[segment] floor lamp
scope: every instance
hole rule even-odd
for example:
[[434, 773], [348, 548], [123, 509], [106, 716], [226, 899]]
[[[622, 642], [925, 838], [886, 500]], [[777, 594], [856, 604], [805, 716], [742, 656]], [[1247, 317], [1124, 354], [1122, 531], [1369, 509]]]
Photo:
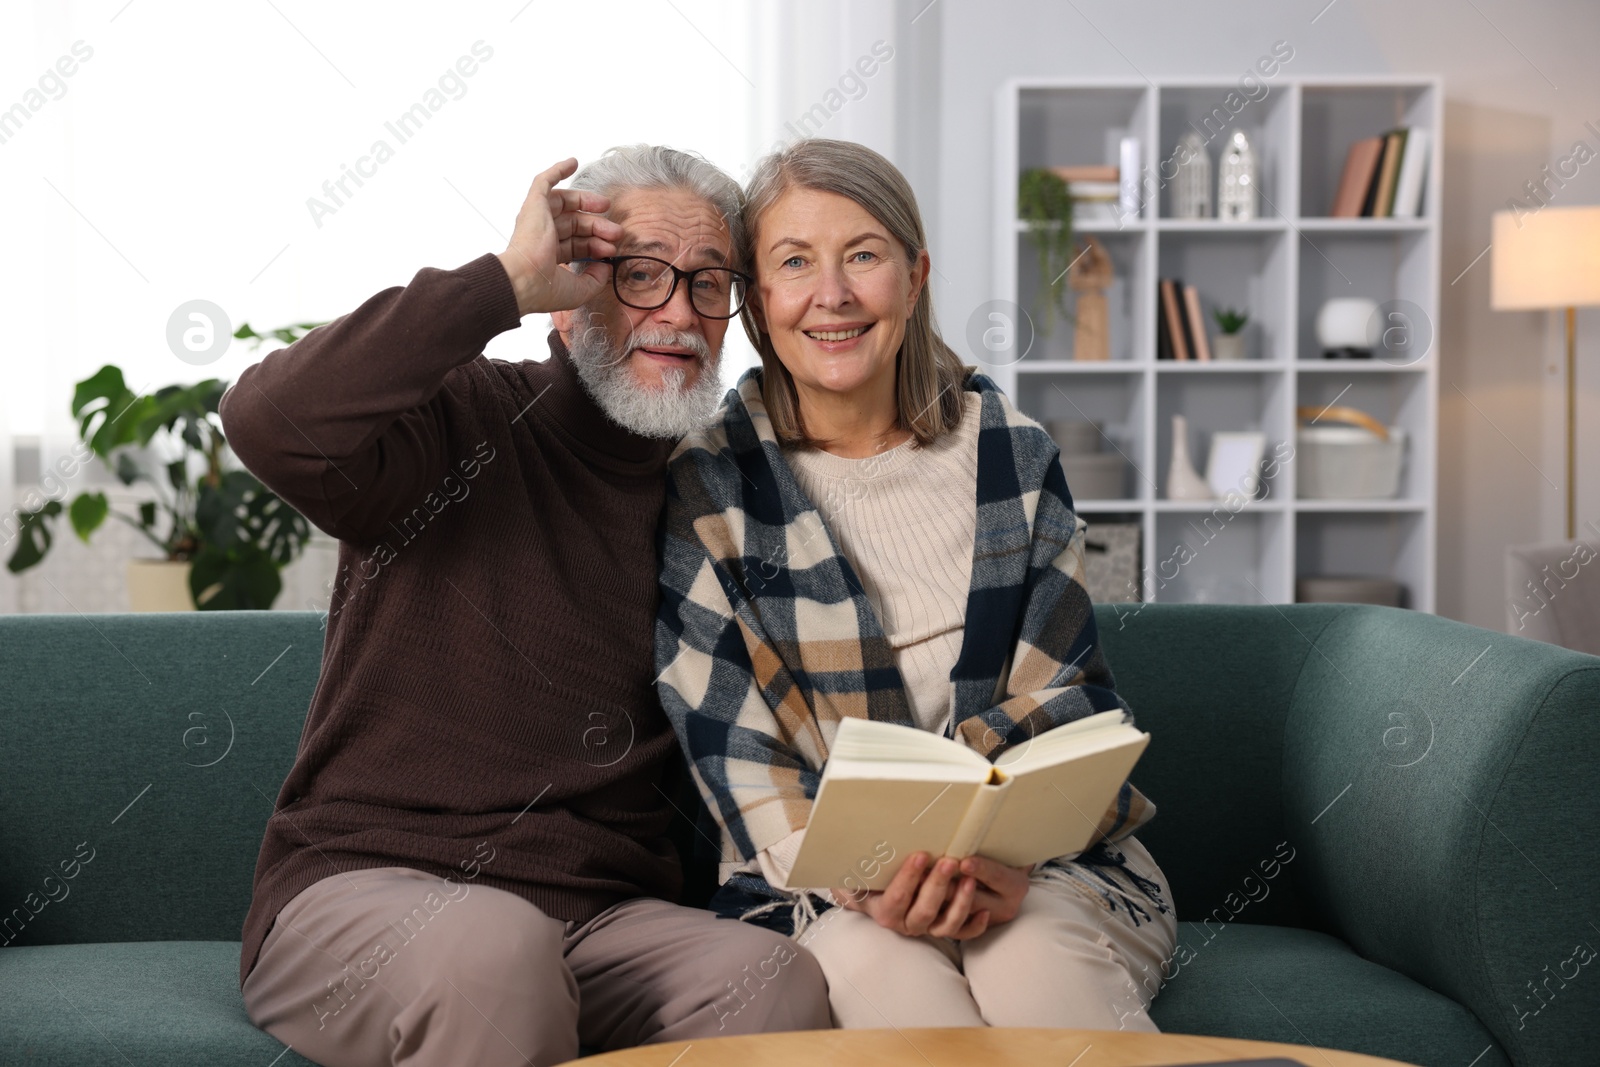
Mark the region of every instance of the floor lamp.
[[1528, 211], [1497, 211], [1492, 218], [1492, 307], [1497, 310], [1565, 309], [1566, 367], [1566, 539], [1576, 538], [1576, 307], [1600, 304], [1600, 206], [1590, 207], [1544, 207]]

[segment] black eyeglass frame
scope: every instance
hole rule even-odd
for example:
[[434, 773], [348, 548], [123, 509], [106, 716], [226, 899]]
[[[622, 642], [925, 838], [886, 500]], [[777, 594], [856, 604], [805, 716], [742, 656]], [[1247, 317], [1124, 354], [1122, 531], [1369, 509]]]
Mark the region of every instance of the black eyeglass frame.
[[[748, 299], [749, 288], [754, 284], [754, 279], [749, 275], [729, 267], [717, 266], [702, 267], [686, 271], [667, 261], [651, 256], [636, 254], [589, 258], [583, 262], [601, 262], [612, 267], [612, 288], [619, 302], [632, 309], [652, 311], [665, 306], [671, 301], [681, 281], [688, 279], [691, 287], [689, 300], [691, 309], [704, 318], [726, 321], [737, 317], [743, 309]], [[631, 303], [622, 294], [618, 286], [616, 265], [620, 262], [634, 259], [648, 260], [660, 264], [673, 272], [673, 281], [665, 297], [656, 305], [644, 306]], [[696, 274], [710, 270], [722, 271], [733, 275], [743, 283], [743, 288], [738, 291], [739, 302], [728, 315], [711, 315], [700, 310], [695, 304], [692, 294], [693, 279]]]

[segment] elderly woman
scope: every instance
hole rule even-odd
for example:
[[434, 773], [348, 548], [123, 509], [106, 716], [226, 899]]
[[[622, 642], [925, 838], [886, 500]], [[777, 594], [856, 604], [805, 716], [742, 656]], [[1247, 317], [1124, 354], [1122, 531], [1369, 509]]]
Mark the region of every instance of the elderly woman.
[[[656, 650], [661, 695], [721, 836], [723, 853], [715, 911], [785, 931], [813, 953], [828, 977], [834, 1021], [842, 1027], [1007, 1026], [1155, 1029], [1146, 1012], [1176, 941], [1175, 915], [1163, 873], [1132, 833], [1154, 815], [1154, 806], [1126, 782], [1089, 850], [1021, 869], [980, 857], [911, 856], [884, 891], [795, 891], [786, 884], [840, 720], [851, 715], [937, 731], [992, 759], [1039, 732], [1100, 711], [1126, 708], [1101, 653], [1082, 570], [1083, 536], [1052, 440], [986, 377], [965, 366], [936, 331], [927, 285], [931, 263], [914, 194], [897, 168], [872, 150], [847, 142], [809, 138], [762, 161], [748, 186], [746, 256], [754, 276], [743, 319], [763, 362], [740, 380], [709, 427], [682, 440], [670, 462]], [[1070, 818], [1070, 811], [1040, 810], [1039, 819]]]

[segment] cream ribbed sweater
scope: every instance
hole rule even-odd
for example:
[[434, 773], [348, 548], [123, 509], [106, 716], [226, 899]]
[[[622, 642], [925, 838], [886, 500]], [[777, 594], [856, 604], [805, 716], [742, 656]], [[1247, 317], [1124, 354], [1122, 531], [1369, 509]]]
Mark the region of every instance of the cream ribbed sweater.
[[[951, 713], [949, 674], [960, 654], [976, 532], [977, 445], [981, 399], [976, 392], [966, 392], [963, 417], [958, 427], [924, 448], [911, 440], [877, 455], [859, 459], [844, 458], [816, 449], [785, 449], [785, 456], [796, 479], [854, 569], [892, 647], [917, 726], [943, 734]], [[800, 830], [765, 850], [742, 870], [761, 874], [772, 886], [783, 887], [805, 831]]]

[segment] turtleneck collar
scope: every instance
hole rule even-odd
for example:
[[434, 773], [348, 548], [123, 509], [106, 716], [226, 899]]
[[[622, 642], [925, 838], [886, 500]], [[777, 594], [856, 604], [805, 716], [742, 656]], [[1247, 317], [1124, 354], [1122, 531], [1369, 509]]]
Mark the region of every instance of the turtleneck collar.
[[551, 373], [529, 378], [529, 383], [538, 397], [531, 411], [571, 441], [575, 449], [592, 461], [623, 473], [648, 474], [664, 471], [667, 458], [676, 442], [642, 436], [624, 428], [610, 418], [596, 402], [580, 380], [569, 351], [558, 332], [552, 329], [549, 335]]

